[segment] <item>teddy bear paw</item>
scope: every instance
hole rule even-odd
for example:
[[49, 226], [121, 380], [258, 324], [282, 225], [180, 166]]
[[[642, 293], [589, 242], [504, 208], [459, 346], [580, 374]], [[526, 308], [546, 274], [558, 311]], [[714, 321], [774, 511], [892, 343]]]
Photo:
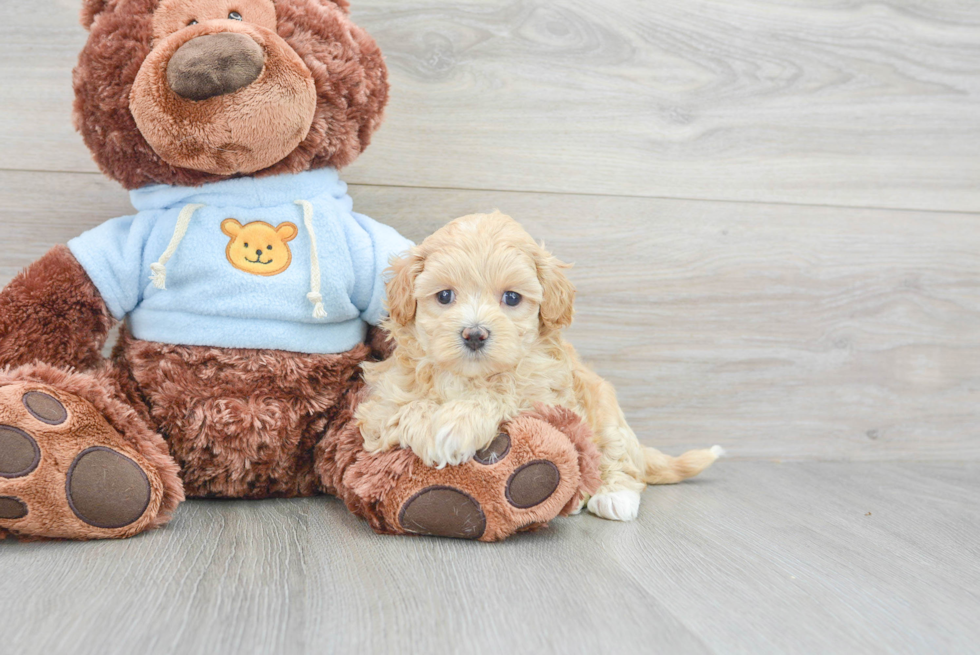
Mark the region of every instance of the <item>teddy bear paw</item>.
[[122, 537], [141, 531], [157, 512], [161, 503], [162, 485], [151, 467], [121, 436], [90, 403], [78, 397], [46, 385], [29, 383], [0, 386], [0, 530], [27, 537], [88, 539]]
[[497, 541], [518, 532], [542, 527], [561, 513], [568, 513], [577, 506], [575, 501], [581, 496], [583, 479], [578, 450], [565, 434], [547, 421], [523, 415], [506, 425], [492, 443], [464, 464], [437, 469], [416, 463], [410, 476], [389, 493], [385, 502], [388, 523], [407, 533], [488, 541]]

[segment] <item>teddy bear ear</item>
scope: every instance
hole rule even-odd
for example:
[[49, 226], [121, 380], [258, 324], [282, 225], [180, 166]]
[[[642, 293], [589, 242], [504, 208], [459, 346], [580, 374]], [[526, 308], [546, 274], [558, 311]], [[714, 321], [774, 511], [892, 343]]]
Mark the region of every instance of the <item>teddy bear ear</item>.
[[298, 234], [298, 229], [296, 225], [290, 222], [286, 222], [279, 225], [274, 229], [279, 239], [285, 243], [295, 239]]
[[222, 221], [220, 227], [222, 232], [233, 239], [240, 233], [243, 227], [236, 219], [229, 218]]
[[109, 0], [83, 0], [82, 3], [80, 21], [82, 25], [86, 30], [90, 29], [95, 19], [101, 12], [105, 10], [109, 3]]

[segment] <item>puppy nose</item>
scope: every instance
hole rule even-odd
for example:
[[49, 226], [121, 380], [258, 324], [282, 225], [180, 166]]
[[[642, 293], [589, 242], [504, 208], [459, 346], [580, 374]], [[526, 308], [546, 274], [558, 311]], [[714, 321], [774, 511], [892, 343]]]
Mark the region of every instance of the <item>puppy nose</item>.
[[181, 46], [172, 56], [167, 66], [167, 80], [170, 87], [177, 95], [194, 101], [198, 101], [231, 93], [250, 84], [258, 78], [264, 66], [264, 54], [262, 48], [251, 38], [243, 34], [225, 32], [196, 37]]
[[490, 335], [490, 331], [477, 325], [472, 327], [464, 328], [461, 333], [465, 346], [474, 351], [481, 349], [484, 346]]
[[257, 256], [261, 256], [263, 252], [261, 249], [257, 249], [256, 252]]

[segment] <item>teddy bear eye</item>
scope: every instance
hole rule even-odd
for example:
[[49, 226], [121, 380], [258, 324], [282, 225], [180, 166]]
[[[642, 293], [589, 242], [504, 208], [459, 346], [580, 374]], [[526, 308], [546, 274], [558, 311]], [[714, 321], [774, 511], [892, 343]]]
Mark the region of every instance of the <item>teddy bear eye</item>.
[[273, 248], [273, 246], [272, 245], [268, 245], [266, 248], [266, 249], [271, 251]]
[[244, 244], [245, 249], [246, 248], [250, 247], [249, 246], [249, 245], [246, 241]]
[[437, 299], [440, 304], [446, 305], [450, 304], [454, 301], [455, 297], [455, 292], [449, 289], [440, 291], [437, 295]]
[[505, 304], [512, 307], [519, 305], [522, 300], [522, 296], [518, 293], [513, 291], [506, 291], [503, 295], [502, 299]]
[[229, 19], [235, 20], [242, 21], [243, 19], [242, 15], [238, 12], [236, 11], [232, 11], [228, 16]]

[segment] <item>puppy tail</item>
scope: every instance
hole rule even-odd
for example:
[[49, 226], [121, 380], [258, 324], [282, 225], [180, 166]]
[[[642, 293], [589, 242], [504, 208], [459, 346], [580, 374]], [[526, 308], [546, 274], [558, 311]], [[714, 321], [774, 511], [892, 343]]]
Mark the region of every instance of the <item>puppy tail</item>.
[[708, 449], [692, 450], [685, 453], [678, 457], [672, 457], [652, 448], [644, 447], [645, 463], [645, 481], [649, 484], [673, 484], [697, 475], [725, 454], [724, 449], [717, 445]]

